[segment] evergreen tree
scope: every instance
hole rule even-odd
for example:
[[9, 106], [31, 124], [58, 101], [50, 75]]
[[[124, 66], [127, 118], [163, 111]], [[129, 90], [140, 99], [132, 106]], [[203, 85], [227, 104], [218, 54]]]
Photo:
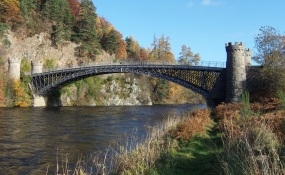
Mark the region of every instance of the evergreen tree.
[[127, 51], [128, 59], [137, 60], [139, 57], [140, 51], [140, 47], [137, 41], [131, 36], [129, 38], [128, 36], [125, 40], [127, 45]]
[[91, 0], [82, 0], [80, 5], [80, 9], [79, 13], [78, 20], [74, 29], [75, 33], [74, 37], [73, 35], [73, 40], [76, 42], [81, 43], [81, 47], [80, 45], [76, 50], [77, 50], [77, 55], [81, 57], [85, 57], [86, 56], [90, 58], [94, 58], [96, 54], [100, 53], [101, 47], [97, 38], [96, 33], [96, 21], [97, 15], [95, 11], [96, 9]]
[[50, 0], [45, 3], [43, 12], [44, 16], [52, 22], [52, 35], [51, 33], [53, 45], [56, 46], [62, 43], [66, 40], [70, 39], [72, 23], [72, 19], [67, 0]]
[[29, 20], [31, 13], [30, 15], [31, 11], [32, 11], [36, 9], [36, 5], [37, 5], [35, 1], [36, 0], [21, 0], [20, 3], [21, 13], [24, 19], [27, 21]]
[[120, 37], [117, 31], [113, 29], [110, 32], [104, 35], [101, 41], [101, 44], [104, 50], [105, 50], [109, 53], [112, 54], [116, 54], [118, 50], [120, 42]]

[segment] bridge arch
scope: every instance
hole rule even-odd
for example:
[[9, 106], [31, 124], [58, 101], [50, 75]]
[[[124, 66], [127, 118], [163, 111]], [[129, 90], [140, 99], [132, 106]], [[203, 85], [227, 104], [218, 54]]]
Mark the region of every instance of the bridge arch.
[[52, 92], [53, 90], [58, 89], [66, 85], [84, 78], [100, 75], [114, 73], [132, 73], [150, 76], [162, 79], [173, 82], [189, 89], [201, 95], [206, 99], [212, 90], [221, 72], [224, 68], [209, 67], [197, 66], [173, 65], [144, 65], [142, 64], [138, 65], [114, 65], [96, 66], [92, 66], [76, 68], [59, 70], [41, 73], [31, 74], [33, 90], [36, 95], [44, 95]]

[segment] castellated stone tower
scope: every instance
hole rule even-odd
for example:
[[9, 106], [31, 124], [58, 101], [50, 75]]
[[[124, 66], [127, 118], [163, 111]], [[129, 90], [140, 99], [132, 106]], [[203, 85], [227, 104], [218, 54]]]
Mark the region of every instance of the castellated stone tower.
[[251, 66], [251, 59], [252, 53], [250, 49], [246, 49], [244, 54], [245, 60], [245, 66]]
[[8, 71], [9, 75], [9, 78], [15, 80], [20, 80], [20, 69], [21, 59], [19, 58], [10, 58], [8, 59], [9, 67]]
[[246, 52], [248, 54], [249, 52], [245, 50], [244, 44], [242, 43], [235, 42], [234, 44], [230, 43], [226, 43], [227, 61], [226, 67], [227, 69], [227, 75], [226, 80], [227, 78], [226, 91], [226, 102], [237, 102], [241, 101], [241, 96], [246, 87], [246, 64], [250, 64], [250, 61], [248, 60], [249, 56], [246, 57], [248, 59], [245, 59]]
[[33, 61], [31, 62], [32, 66], [32, 74], [38, 73], [42, 73], [43, 64], [42, 61]]

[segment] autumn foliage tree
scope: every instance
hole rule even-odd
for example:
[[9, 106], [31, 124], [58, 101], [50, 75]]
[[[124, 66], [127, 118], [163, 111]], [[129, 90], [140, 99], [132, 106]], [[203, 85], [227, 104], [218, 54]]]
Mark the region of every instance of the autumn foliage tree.
[[23, 86], [21, 84], [20, 80], [15, 80], [17, 81], [14, 81], [12, 85], [14, 93], [14, 106], [23, 107], [28, 107], [30, 104], [30, 99], [29, 95], [25, 92]]
[[179, 54], [180, 56], [178, 61], [180, 61], [178, 62], [182, 64], [193, 65], [197, 65], [199, 63], [200, 59], [201, 59], [199, 54], [194, 54], [191, 49], [192, 48], [185, 46], [187, 45], [183, 45], [182, 48], [181, 52]]
[[175, 59], [173, 53], [171, 51], [171, 46], [169, 40], [170, 40], [169, 37], [165, 37], [163, 34], [159, 39], [154, 36], [154, 39], [152, 45], [152, 50], [150, 54], [150, 60], [155, 61], [157, 61], [167, 63], [171, 63], [175, 62]]
[[21, 22], [22, 20], [20, 7], [20, 3], [19, 0], [1, 0], [0, 3], [0, 14], [1, 14], [0, 18], [1, 22], [7, 23], [11, 25], [13, 25]]
[[146, 49], [142, 48], [140, 48], [139, 56], [139, 60], [145, 62], [149, 60], [149, 53]]
[[76, 19], [78, 17], [80, 9], [80, 4], [79, 0], [68, 0], [69, 7], [73, 18]]
[[248, 83], [248, 87], [251, 94], [251, 97], [257, 100], [260, 100], [260, 97], [267, 98], [275, 97], [278, 91], [285, 91], [285, 41], [285, 36], [280, 34], [278, 30], [272, 27], [268, 26], [264, 26], [260, 28], [260, 32], [255, 38], [255, 47], [257, 50], [256, 54], [253, 58], [253, 60], [261, 65], [258, 75], [257, 73], [254, 78]]
[[4, 93], [4, 88], [3, 84], [4, 84], [3, 80], [0, 80], [0, 107], [4, 107], [6, 102], [5, 96]]
[[127, 58], [126, 43], [121, 37], [119, 40], [119, 44], [116, 55], [116, 58], [121, 59], [119, 60], [125, 59]]

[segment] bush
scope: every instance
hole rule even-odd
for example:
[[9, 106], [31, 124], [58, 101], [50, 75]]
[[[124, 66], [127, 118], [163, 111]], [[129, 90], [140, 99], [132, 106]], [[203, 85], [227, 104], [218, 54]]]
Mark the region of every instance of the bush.
[[186, 142], [190, 140], [190, 139], [199, 134], [204, 135], [202, 134], [206, 134], [207, 128], [208, 127], [212, 125], [214, 123], [210, 117], [210, 111], [206, 109], [200, 109], [202, 110], [197, 110], [190, 114], [188, 117], [178, 124], [176, 128], [172, 132], [172, 136], [177, 139], [181, 142]]

